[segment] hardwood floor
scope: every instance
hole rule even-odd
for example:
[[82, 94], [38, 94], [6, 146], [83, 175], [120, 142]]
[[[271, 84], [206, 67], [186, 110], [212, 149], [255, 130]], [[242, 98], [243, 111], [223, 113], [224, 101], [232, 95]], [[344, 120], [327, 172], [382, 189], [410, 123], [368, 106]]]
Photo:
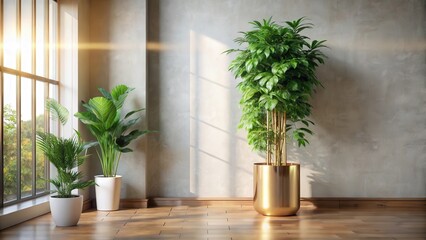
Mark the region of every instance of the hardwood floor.
[[78, 225], [74, 227], [55, 227], [50, 214], [39, 217], [0, 232], [0, 239], [132, 239], [273, 239], [416, 239], [426, 239], [426, 213], [424, 209], [401, 209], [397, 208], [371, 209], [366, 208], [330, 209], [317, 209], [311, 206], [302, 206], [297, 216], [283, 217], [264, 217], [255, 212], [252, 206], [242, 205], [221, 205], [217, 206], [206, 206], [190, 207], [186, 206], [137, 209], [128, 209], [111, 212], [103, 212], [92, 210], [83, 213]]

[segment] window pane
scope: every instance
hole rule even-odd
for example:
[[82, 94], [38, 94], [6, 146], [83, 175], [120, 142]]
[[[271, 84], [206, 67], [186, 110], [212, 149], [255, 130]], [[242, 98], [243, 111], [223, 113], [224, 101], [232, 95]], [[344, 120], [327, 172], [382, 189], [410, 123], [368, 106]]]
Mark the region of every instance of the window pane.
[[[51, 118], [50, 119], [50, 124], [49, 122], [50, 133], [55, 134], [59, 134], [59, 123], [57, 119]], [[50, 84], [49, 87], [49, 98], [52, 98], [58, 100], [58, 86], [56, 85]]]
[[27, 72], [31, 73], [32, 69], [32, 0], [21, 0], [21, 48], [20, 46], [21, 52], [21, 70]]
[[45, 60], [46, 60], [45, 56], [46, 44], [47, 44], [45, 24], [46, 16], [45, 6], [46, 8], [45, 0], [37, 0], [36, 3], [36, 74], [40, 76], [46, 77], [45, 70]]
[[4, 16], [3, 25], [4, 37], [3, 35], [4, 41], [4, 66], [7, 67], [16, 69], [16, 62], [17, 60], [16, 55], [18, 47], [17, 38], [17, 25], [16, 21], [17, 15], [16, 5], [16, 0], [10, 0], [6, 1], [3, 1], [4, 7], [3, 12]]
[[32, 156], [33, 141], [32, 116], [32, 80], [26, 78], [22, 78], [21, 81], [21, 198], [32, 196], [32, 179], [33, 175], [32, 172], [33, 167]]
[[4, 87], [3, 98], [4, 96], [3, 109], [4, 112], [3, 117], [3, 153], [4, 165], [3, 169], [4, 179], [4, 203], [18, 199], [17, 198], [17, 189], [18, 191], [17, 180], [18, 175], [17, 168], [17, 125], [16, 102], [16, 77], [8, 74], [4, 74]]
[[[36, 131], [46, 132], [45, 109], [45, 88], [47, 83], [37, 82], [36, 85]], [[44, 154], [36, 148], [36, 192], [39, 193], [45, 191], [47, 184], [43, 179], [46, 179], [46, 163]]]
[[52, 79], [57, 80], [57, 51], [56, 44], [58, 40], [57, 37], [57, 3], [51, 0], [49, 2], [49, 47], [49, 78]]

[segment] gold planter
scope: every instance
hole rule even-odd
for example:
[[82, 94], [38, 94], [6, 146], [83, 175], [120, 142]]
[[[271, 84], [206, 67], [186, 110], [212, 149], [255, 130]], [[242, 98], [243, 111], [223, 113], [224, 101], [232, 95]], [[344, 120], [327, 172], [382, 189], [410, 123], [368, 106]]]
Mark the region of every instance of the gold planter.
[[276, 216], [295, 215], [300, 206], [300, 164], [289, 163], [285, 166], [278, 166], [268, 165], [265, 163], [254, 163], [254, 195], [253, 204], [257, 212], [267, 216]]

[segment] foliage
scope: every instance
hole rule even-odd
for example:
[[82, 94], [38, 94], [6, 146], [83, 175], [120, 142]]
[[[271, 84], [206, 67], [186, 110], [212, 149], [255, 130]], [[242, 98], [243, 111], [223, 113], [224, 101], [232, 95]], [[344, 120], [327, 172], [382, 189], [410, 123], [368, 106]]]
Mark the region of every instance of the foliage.
[[[61, 198], [73, 197], [71, 191], [75, 189], [81, 189], [95, 184], [93, 180], [85, 181], [82, 180], [82, 173], [73, 169], [81, 165], [82, 165], [86, 157], [86, 150], [90, 147], [94, 145], [94, 143], [84, 143], [78, 131], [70, 138], [61, 138], [50, 133], [40, 132], [37, 132], [37, 146], [46, 156], [51, 163], [56, 167], [58, 174], [56, 178], [48, 180], [50, 182], [56, 187], [57, 196]], [[52, 115], [57, 117], [64, 126], [68, 119], [68, 110], [53, 99], [48, 99], [46, 103], [46, 107]]]
[[242, 78], [237, 88], [243, 93], [240, 103], [242, 107], [242, 115], [239, 126], [248, 131], [248, 141], [254, 150], [266, 152], [269, 160], [271, 154], [274, 154], [274, 165], [286, 164], [285, 142], [287, 133], [301, 146], [305, 146], [308, 142], [305, 135], [313, 133], [309, 128], [312, 123], [308, 118], [311, 112], [311, 106], [308, 101], [316, 86], [321, 85], [315, 74], [315, 70], [323, 61], [324, 56], [320, 49], [325, 41], [311, 40], [300, 33], [304, 30], [312, 28], [312, 24], [304, 22], [304, 17], [294, 21], [287, 21], [285, 26], [274, 23], [271, 19], [251, 22], [254, 27], [252, 31], [242, 32], [243, 36], [233, 40], [240, 45], [244, 45], [242, 49], [230, 49], [225, 52], [228, 54], [236, 52], [236, 56], [229, 66], [229, 70], [234, 73], [235, 78]]
[[[14, 200], [16, 197], [18, 184], [17, 183], [17, 178], [19, 175], [17, 172], [17, 126], [16, 111], [9, 105], [5, 105], [3, 109], [3, 157], [4, 195], [5, 201]], [[33, 120], [21, 121], [21, 168], [20, 166], [21, 188], [22, 196], [31, 195], [33, 174], [32, 167], [32, 148], [33, 144], [32, 139], [33, 134], [32, 125]], [[39, 181], [37, 180], [45, 177], [45, 166], [44, 156], [40, 151], [36, 151], [36, 163], [35, 167], [36, 179], [36, 192], [43, 191], [46, 189], [45, 181]], [[44, 131], [44, 115], [40, 115], [35, 118], [37, 131]]]
[[138, 122], [141, 117], [131, 118], [134, 114], [145, 109], [139, 109], [131, 111], [123, 115], [123, 105], [128, 95], [135, 88], [130, 88], [125, 85], [118, 85], [109, 92], [102, 88], [98, 88], [103, 96], [95, 97], [89, 100], [87, 103], [83, 102], [83, 106], [87, 111], [75, 113], [75, 115], [80, 121], [86, 125], [99, 144], [100, 150], [100, 154], [97, 150], [103, 172], [104, 177], [112, 177], [116, 175], [121, 153], [133, 152], [128, 146], [132, 141], [149, 132], [148, 130], [141, 131], [137, 129], [129, 132], [128, 130]]

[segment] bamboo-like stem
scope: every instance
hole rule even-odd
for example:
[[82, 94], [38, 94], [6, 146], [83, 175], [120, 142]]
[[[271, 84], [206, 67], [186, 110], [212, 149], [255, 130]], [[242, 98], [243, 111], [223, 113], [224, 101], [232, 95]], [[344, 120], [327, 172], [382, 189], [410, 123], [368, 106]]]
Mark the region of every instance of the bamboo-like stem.
[[280, 112], [276, 112], [276, 148], [277, 157], [276, 158], [276, 165], [280, 165], [281, 163], [281, 128], [280, 130], [281, 122], [281, 114]]
[[283, 113], [280, 113], [279, 120], [280, 118], [279, 133], [279, 137], [280, 143], [279, 141], [280, 149], [280, 157], [279, 161], [280, 165], [282, 165], [282, 161], [283, 157], [282, 152], [283, 148], [283, 144], [282, 144], [285, 139], [283, 135], [283, 124], [284, 120], [283, 117]]
[[266, 116], [267, 132], [267, 160], [266, 158], [267, 165], [270, 165], [271, 163], [271, 153], [270, 144], [271, 146], [270, 141], [269, 135], [270, 127], [270, 113], [271, 112], [267, 111]]
[[[266, 118], [267, 130], [268, 133], [267, 138], [267, 152], [266, 163], [278, 166], [283, 165], [287, 165], [286, 139], [286, 121], [287, 119], [286, 112], [278, 112], [275, 110], [267, 112]], [[273, 139], [270, 139], [269, 132], [272, 132]]]
[[276, 111], [275, 110], [273, 111], [274, 115], [274, 120], [275, 118], [274, 124], [275, 122], [274, 129], [274, 145], [275, 155], [274, 153], [275, 161], [275, 165], [278, 165], [279, 163], [279, 140], [277, 136], [278, 126], [278, 115]]
[[282, 155], [284, 159], [284, 165], [287, 165], [287, 159], [286, 142], [286, 122], [287, 118], [286, 113], [285, 111], [283, 114], [283, 121], [284, 129], [283, 133], [282, 150]]

